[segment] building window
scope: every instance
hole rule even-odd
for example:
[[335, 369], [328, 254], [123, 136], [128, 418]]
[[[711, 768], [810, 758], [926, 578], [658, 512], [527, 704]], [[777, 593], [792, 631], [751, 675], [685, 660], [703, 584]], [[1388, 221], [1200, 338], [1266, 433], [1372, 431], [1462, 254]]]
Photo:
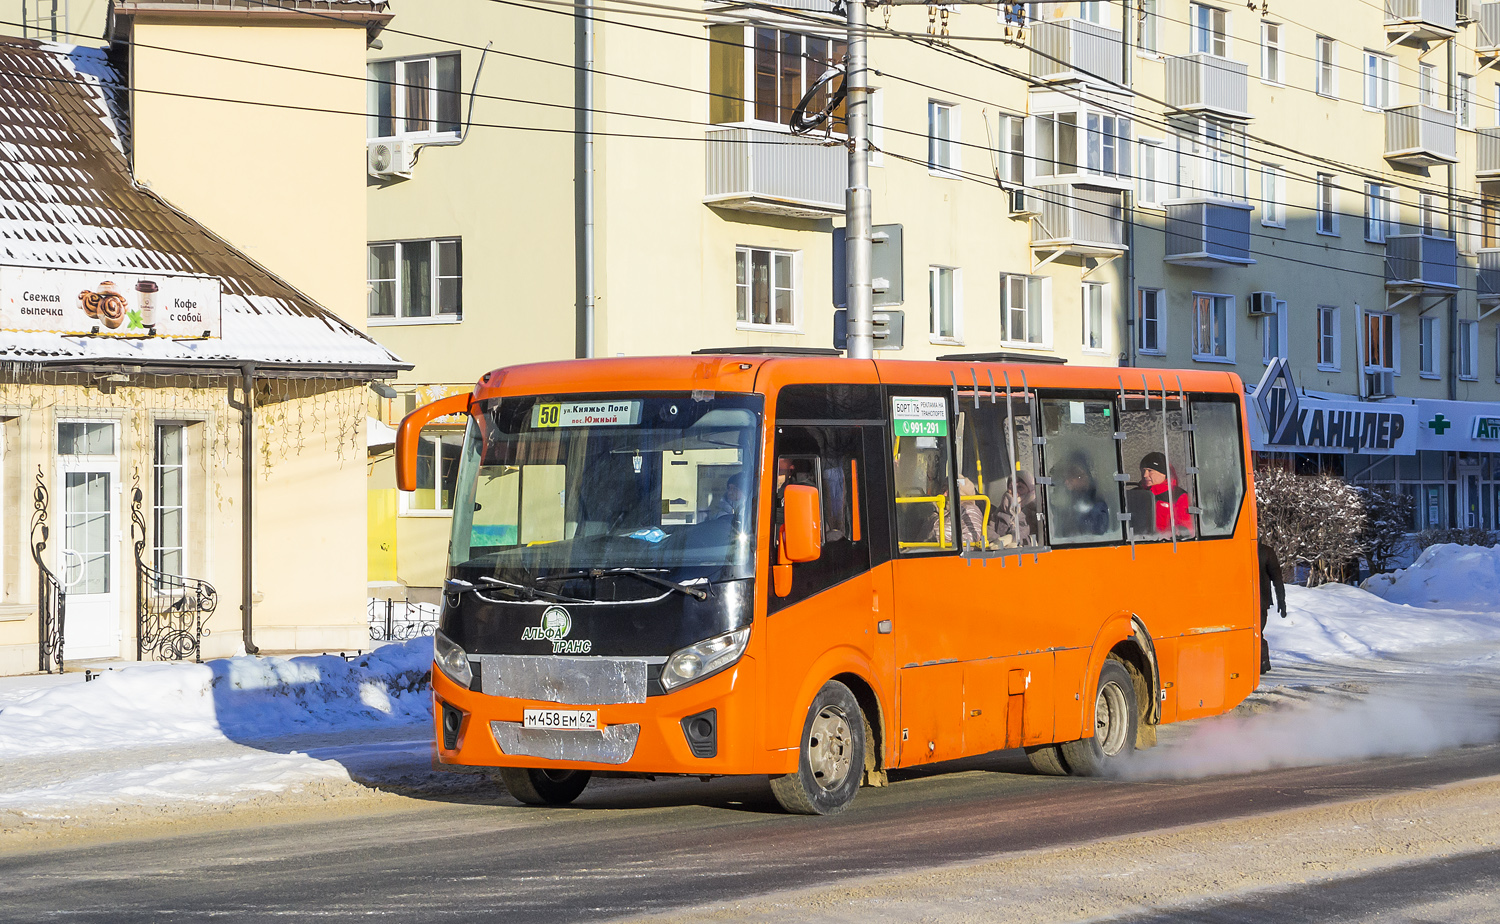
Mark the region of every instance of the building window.
[[1125, 178], [1130, 178], [1131, 164], [1128, 154], [1131, 144], [1132, 124], [1130, 119], [1089, 112], [1086, 116], [1086, 147], [1085, 172], [1094, 175]]
[[1317, 233], [1333, 235], [1338, 235], [1337, 201], [1334, 175], [1319, 173], [1317, 177]]
[[1008, 343], [1031, 347], [1044, 347], [1050, 345], [1050, 280], [1045, 277], [1020, 275], [1001, 275], [1001, 315], [1003, 328], [1002, 339]]
[[1261, 58], [1262, 80], [1268, 83], [1280, 85], [1284, 82], [1284, 52], [1282, 46], [1282, 26], [1278, 23], [1263, 21], [1261, 25]]
[[1107, 348], [1105, 327], [1106, 309], [1106, 299], [1105, 284], [1086, 282], [1081, 286], [1082, 304], [1082, 349], [1091, 352], [1105, 352]]
[[960, 154], [958, 141], [960, 137], [960, 112], [958, 106], [936, 101], [928, 101], [928, 166], [931, 171], [947, 176], [955, 176], [960, 168]]
[[156, 424], [153, 464], [152, 533], [152, 559], [154, 568], [166, 574], [181, 575], [185, 574], [185, 488], [186, 482], [185, 445], [186, 427], [181, 424]]
[[[845, 41], [772, 28], [727, 24], [710, 27], [710, 121], [717, 124], [753, 121], [785, 126], [806, 90], [833, 65], [842, 62], [848, 49]], [[827, 85], [809, 102], [809, 110], [820, 111], [826, 104]], [[832, 112], [836, 126], [844, 123], [845, 113], [842, 104]]]
[[930, 325], [931, 338], [934, 342], [957, 343], [962, 341], [962, 320], [960, 278], [960, 270], [951, 267], [929, 266]]
[[1316, 40], [1316, 64], [1315, 87], [1317, 94], [1335, 99], [1337, 95], [1336, 76], [1337, 78], [1336, 47], [1335, 39], [1319, 36]]
[[1378, 312], [1365, 312], [1365, 347], [1364, 368], [1366, 372], [1396, 372], [1398, 367], [1397, 356], [1397, 320], [1394, 315]]
[[1419, 194], [1419, 224], [1422, 233], [1426, 235], [1447, 236], [1446, 222], [1442, 220], [1442, 210], [1439, 205], [1437, 195], [1425, 194]]
[[1228, 57], [1228, 14], [1224, 10], [1198, 3], [1190, 3], [1190, 21], [1192, 25], [1192, 51], [1196, 53], [1204, 53], [1222, 57]]
[[1165, 318], [1164, 289], [1141, 289], [1139, 293], [1138, 338], [1137, 344], [1139, 352], [1159, 355], [1165, 352]]
[[1233, 336], [1234, 330], [1233, 297], [1226, 295], [1194, 293], [1195, 317], [1194, 360], [1233, 362], [1234, 352]]
[[1384, 243], [1388, 236], [1398, 233], [1396, 191], [1394, 187], [1376, 183], [1366, 183], [1365, 222], [1364, 234], [1367, 241], [1374, 243]]
[[368, 134], [372, 139], [410, 135], [457, 134], [461, 129], [459, 54], [442, 55], [377, 62], [368, 65]]
[[463, 430], [430, 427], [423, 430], [419, 439], [416, 470], [416, 490], [401, 494], [401, 514], [406, 515], [451, 515], [463, 438]]
[[797, 252], [740, 247], [736, 251], [736, 310], [737, 322], [740, 326], [797, 329], [797, 309], [796, 286]]
[[1137, 40], [1140, 51], [1151, 54], [1156, 54], [1159, 50], [1159, 18], [1157, 12], [1157, 0], [1136, 0], [1135, 6], [1137, 21]]
[[1025, 119], [1019, 116], [1002, 116], [998, 118], [999, 142], [999, 167], [1001, 179], [1016, 186], [1023, 186], [1025, 182]]
[[1279, 165], [1266, 164], [1262, 165], [1262, 226], [1286, 228], [1286, 173]]
[[1317, 310], [1317, 364], [1320, 369], [1326, 371], [1338, 371], [1340, 367], [1340, 330], [1338, 318], [1338, 307], [1320, 306]]
[[1418, 72], [1419, 101], [1423, 106], [1437, 106], [1437, 87], [1436, 66], [1429, 62], [1418, 62]]
[[1286, 356], [1286, 346], [1287, 304], [1285, 300], [1273, 300], [1273, 313], [1265, 316], [1261, 319], [1263, 355], [1263, 364], [1269, 364], [1273, 359]]
[[1425, 378], [1437, 378], [1440, 374], [1439, 358], [1441, 354], [1440, 337], [1440, 320], [1435, 317], [1420, 317], [1420, 375]]
[[1465, 74], [1458, 74], [1455, 89], [1455, 104], [1457, 112], [1457, 123], [1460, 128], [1471, 129], [1473, 122], [1473, 76]]
[[1178, 172], [1185, 196], [1190, 188], [1198, 193], [1243, 201], [1246, 197], [1246, 135], [1244, 125], [1206, 116], [1172, 120], [1177, 141]]
[[1458, 367], [1457, 374], [1460, 379], [1473, 381], [1477, 378], [1478, 341], [1478, 322], [1469, 320], [1458, 321], [1458, 333], [1457, 356]]
[[1397, 105], [1399, 99], [1396, 63], [1392, 56], [1367, 50], [1364, 54], [1364, 105], [1369, 108], [1378, 109], [1386, 109]]
[[1164, 188], [1168, 179], [1166, 165], [1166, 150], [1161, 140], [1141, 139], [1139, 144], [1138, 193], [1139, 205], [1158, 207], [1166, 196]]
[[1079, 19], [1101, 25], [1104, 25], [1103, 10], [1104, 3], [1100, 0], [1079, 0]]
[[[1066, 111], [1035, 116], [1035, 138], [1036, 144], [1035, 173], [1040, 177], [1086, 174], [1127, 179], [1131, 176], [1131, 165], [1128, 153], [1132, 140], [1132, 123], [1130, 119], [1093, 112]], [[1079, 125], [1084, 131], [1084, 157], [1079, 156]]]
[[369, 317], [373, 320], [416, 321], [455, 321], [461, 319], [461, 242], [455, 238], [376, 243], [369, 245]]

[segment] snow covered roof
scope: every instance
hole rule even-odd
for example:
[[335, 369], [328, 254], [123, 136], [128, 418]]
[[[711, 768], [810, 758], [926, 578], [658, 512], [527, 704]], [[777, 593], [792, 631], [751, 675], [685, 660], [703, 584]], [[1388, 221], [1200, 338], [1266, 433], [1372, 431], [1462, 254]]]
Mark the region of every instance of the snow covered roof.
[[133, 182], [124, 152], [129, 130], [123, 119], [124, 81], [101, 49], [82, 48], [0, 36], [0, 263], [20, 266], [205, 274], [222, 279], [222, 338], [204, 340], [71, 336], [57, 333], [0, 331], [0, 361], [58, 364], [118, 364], [178, 367], [213, 367], [242, 363], [342, 374], [383, 375], [408, 366], [381, 345], [303, 295], [200, 224]]

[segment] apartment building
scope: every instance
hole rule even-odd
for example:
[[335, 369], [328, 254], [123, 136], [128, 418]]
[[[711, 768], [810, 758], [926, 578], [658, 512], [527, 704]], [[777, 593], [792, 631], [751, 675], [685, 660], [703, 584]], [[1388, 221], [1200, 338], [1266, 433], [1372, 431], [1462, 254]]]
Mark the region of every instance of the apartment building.
[[[1250, 421], [1258, 449], [1296, 464], [1410, 492], [1421, 501], [1416, 526], [1500, 523], [1500, 317], [1500, 128], [1500, 3], [1341, 0], [1319, 3], [1088, 2], [884, 7], [871, 11], [873, 220], [900, 228], [879, 241], [877, 274], [877, 310], [901, 313], [904, 359], [979, 353], [1121, 367], [1121, 383], [1171, 391], [1170, 367], [1221, 368], [1262, 389]], [[680, 12], [602, 1], [590, 25], [572, 6], [468, 0], [438, 5], [393, 0], [396, 26], [370, 54], [369, 323], [374, 337], [414, 363], [383, 410], [390, 424], [416, 402], [464, 388], [494, 366], [579, 355], [671, 355], [708, 347], [832, 348], [837, 301], [834, 259], [847, 171], [841, 126], [796, 137], [786, 126], [795, 104], [843, 49], [844, 23], [826, 0], [766, 5], [683, 4]], [[398, 497], [384, 462], [372, 466], [372, 542], [384, 550], [371, 575], [429, 587], [439, 582], [457, 430], [425, 444], [422, 489]]]

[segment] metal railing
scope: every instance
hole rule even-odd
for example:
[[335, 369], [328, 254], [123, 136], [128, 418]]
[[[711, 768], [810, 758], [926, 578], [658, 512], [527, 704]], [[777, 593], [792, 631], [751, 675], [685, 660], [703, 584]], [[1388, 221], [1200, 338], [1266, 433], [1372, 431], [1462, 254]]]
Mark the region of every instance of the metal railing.
[[1386, 110], [1386, 137], [1385, 158], [1414, 164], [1428, 165], [1457, 161], [1457, 133], [1455, 113], [1428, 105], [1414, 104]]
[[774, 131], [746, 128], [709, 129], [707, 135], [705, 203], [721, 207], [803, 217], [823, 217], [844, 211], [844, 197], [848, 179], [848, 154], [843, 144], [826, 145], [817, 140]]
[[433, 636], [437, 628], [439, 609], [436, 605], [401, 600], [368, 598], [367, 617], [370, 640], [375, 641], [402, 641], [424, 636]]
[[1032, 51], [1030, 55], [1031, 76], [1045, 80], [1081, 79], [1098, 83], [1120, 83], [1123, 78], [1121, 31], [1082, 20], [1070, 19], [1058, 21], [1038, 21], [1032, 27]]
[[1480, 5], [1477, 29], [1476, 51], [1482, 52], [1500, 50], [1500, 2], [1486, 2]]
[[1386, 237], [1386, 283], [1389, 288], [1434, 288], [1448, 290], [1457, 289], [1457, 243], [1455, 239], [1424, 234], [1399, 234]]
[[168, 573], [147, 564], [144, 559], [147, 542], [147, 529], [142, 507], [144, 499], [139, 485], [133, 489], [131, 514], [137, 579], [137, 660], [143, 660], [148, 653], [156, 660], [202, 660], [202, 639], [211, 633], [206, 624], [217, 608], [217, 591], [205, 580]]
[[1126, 250], [1125, 237], [1123, 195], [1120, 191], [1072, 185], [1039, 186], [1040, 213], [1032, 222], [1032, 246], [1078, 247], [1116, 251]]
[[44, 562], [44, 554], [49, 536], [48, 517], [49, 493], [47, 489], [43, 469], [39, 464], [33, 494], [33, 510], [30, 533], [32, 555], [38, 570], [39, 671], [49, 673], [62, 672], [66, 608], [66, 594], [63, 584]]
[[1251, 208], [1248, 204], [1208, 198], [1196, 198], [1166, 204], [1166, 261], [1178, 264], [1209, 267], [1230, 264], [1244, 265], [1255, 262], [1250, 253], [1250, 230]]
[[1190, 112], [1203, 111], [1248, 118], [1248, 65], [1242, 62], [1205, 53], [1195, 53], [1167, 58], [1166, 66], [1166, 92], [1168, 105]]
[[1457, 3], [1453, 0], [1385, 0], [1385, 21], [1387, 26], [1392, 29], [1426, 26], [1445, 32], [1455, 32], [1457, 28]]

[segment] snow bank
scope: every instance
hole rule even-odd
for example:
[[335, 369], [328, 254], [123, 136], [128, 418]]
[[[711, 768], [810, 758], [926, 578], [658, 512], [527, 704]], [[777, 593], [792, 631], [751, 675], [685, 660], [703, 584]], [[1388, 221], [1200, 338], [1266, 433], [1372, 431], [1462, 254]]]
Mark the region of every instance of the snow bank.
[[427, 675], [432, 663], [432, 638], [426, 638], [386, 645], [351, 662], [336, 656], [292, 657], [239, 657], [200, 664], [158, 663], [107, 672], [95, 682], [48, 687], [0, 706], [0, 758], [214, 739], [253, 740], [307, 732], [324, 732], [383, 725], [430, 723], [431, 697]]
[[1500, 610], [1500, 548], [1440, 544], [1428, 547], [1409, 567], [1387, 574], [1374, 575], [1362, 584], [1366, 590], [1393, 603], [1424, 607], [1437, 606], [1448, 609], [1487, 611]]
[[1287, 586], [1288, 617], [1284, 619], [1273, 613], [1265, 626], [1274, 661], [1321, 663], [1380, 658], [1431, 646], [1457, 645], [1465, 642], [1500, 638], [1500, 611], [1470, 612], [1459, 609], [1429, 609], [1391, 601], [1360, 588], [1342, 584], [1328, 584], [1313, 588]]

